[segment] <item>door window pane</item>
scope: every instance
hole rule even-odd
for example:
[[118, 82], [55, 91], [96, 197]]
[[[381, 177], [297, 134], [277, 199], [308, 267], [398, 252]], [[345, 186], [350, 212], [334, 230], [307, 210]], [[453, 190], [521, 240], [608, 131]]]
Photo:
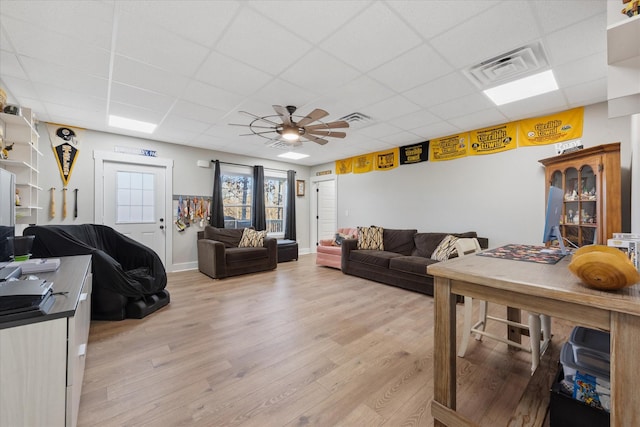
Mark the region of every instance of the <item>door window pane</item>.
[[126, 172], [118, 171], [116, 176], [118, 193], [116, 211], [116, 223], [151, 223], [155, 222], [155, 203], [154, 174], [150, 173], [134, 172]]

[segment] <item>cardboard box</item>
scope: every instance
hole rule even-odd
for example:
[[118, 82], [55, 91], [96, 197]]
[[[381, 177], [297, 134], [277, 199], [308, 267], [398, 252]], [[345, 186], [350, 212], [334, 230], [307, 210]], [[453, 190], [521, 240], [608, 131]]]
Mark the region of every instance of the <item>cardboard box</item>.
[[616, 247], [626, 253], [631, 261], [638, 271], [640, 271], [640, 239], [618, 239], [614, 238], [612, 239], [608, 239], [608, 246], [612, 247]]

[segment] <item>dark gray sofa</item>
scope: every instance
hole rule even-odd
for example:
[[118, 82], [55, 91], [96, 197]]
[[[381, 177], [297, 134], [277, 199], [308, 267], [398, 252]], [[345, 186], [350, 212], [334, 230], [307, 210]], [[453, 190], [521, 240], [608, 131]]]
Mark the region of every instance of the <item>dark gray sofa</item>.
[[264, 247], [238, 247], [243, 234], [244, 229], [230, 229], [218, 228], [207, 225], [203, 231], [198, 233], [197, 249], [198, 255], [198, 265], [199, 271], [215, 279], [220, 279], [231, 276], [275, 269], [277, 265], [277, 238], [264, 238]]
[[482, 249], [488, 247], [488, 239], [477, 236], [477, 232], [455, 233], [449, 233], [429, 232], [419, 233], [414, 229], [383, 229], [383, 242], [384, 250], [358, 250], [357, 239], [347, 239], [342, 242], [342, 251], [341, 268], [343, 273], [352, 275], [422, 293], [433, 296], [433, 277], [426, 273], [426, 267], [438, 261], [430, 259], [432, 254], [442, 240], [449, 234], [463, 238], [477, 237]]

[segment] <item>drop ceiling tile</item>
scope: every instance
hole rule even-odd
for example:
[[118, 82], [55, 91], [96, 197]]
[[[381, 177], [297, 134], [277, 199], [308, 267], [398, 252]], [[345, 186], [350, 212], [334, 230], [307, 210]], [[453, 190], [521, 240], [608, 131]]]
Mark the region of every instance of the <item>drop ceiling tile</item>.
[[20, 56], [20, 60], [24, 68], [30, 79], [41, 84], [50, 85], [60, 89], [64, 89], [78, 93], [83, 93], [89, 96], [97, 97], [106, 99], [108, 92], [108, 83], [107, 79], [80, 72], [70, 67], [42, 61], [28, 57]]
[[598, 80], [592, 80], [565, 88], [563, 91], [569, 103], [569, 108], [574, 108], [580, 106], [588, 105], [601, 102], [606, 102], [607, 98], [607, 88], [608, 82], [606, 77]]
[[285, 70], [279, 77], [297, 86], [307, 88], [317, 93], [322, 93], [333, 88], [342, 86], [359, 76], [360, 72], [332, 56], [318, 49], [314, 49], [298, 60]]
[[382, 2], [373, 2], [371, 6], [364, 10], [347, 25], [339, 29], [319, 46], [362, 72], [367, 72], [391, 60], [421, 43], [420, 37], [405, 25], [401, 19]]
[[445, 121], [441, 121], [421, 128], [416, 128], [412, 130], [412, 132], [422, 136], [427, 140], [444, 137], [455, 134], [465, 130], [458, 127], [450, 123]]
[[55, 87], [50, 85], [35, 83], [34, 88], [40, 100], [46, 104], [53, 104], [57, 107], [64, 105], [78, 109], [84, 109], [88, 111], [98, 111], [103, 110], [106, 106], [106, 99], [90, 96], [83, 93], [71, 92], [68, 90]]
[[89, 73], [101, 77], [107, 78], [109, 70], [109, 54], [107, 50], [91, 46], [75, 38], [60, 34], [14, 19], [4, 16], [0, 16], [1, 21], [3, 26], [10, 35], [10, 44], [15, 47], [16, 53], [64, 66], [73, 67], [76, 71]]
[[1, 6], [3, 15], [11, 16], [36, 27], [81, 40], [84, 44], [91, 45], [106, 49], [110, 49], [113, 20], [113, 5], [106, 2], [62, 1], [3, 1]]
[[374, 138], [378, 138], [398, 133], [401, 129], [395, 126], [389, 124], [383, 123], [377, 123], [362, 129], [358, 129], [359, 136], [363, 137]]
[[316, 44], [332, 34], [341, 27], [350, 23], [364, 7], [369, 4], [369, 1], [350, 1], [344, 0], [332, 2], [329, 8], [326, 0], [286, 1], [252, 1], [246, 2], [252, 7], [275, 22], [281, 22], [286, 23], [288, 29], [294, 33], [312, 43]]
[[[6, 88], [7, 98], [8, 102], [21, 102], [21, 98], [35, 99], [39, 99], [37, 94], [31, 81], [6, 75], [3, 75], [1, 79]], [[18, 98], [13, 100], [12, 97]]]
[[346, 109], [345, 115], [359, 110], [369, 105], [377, 103], [394, 96], [394, 92], [382, 84], [367, 76], [360, 76], [351, 82], [346, 86], [327, 91], [321, 100], [325, 98], [337, 101]]
[[183, 118], [191, 119], [211, 125], [221, 120], [225, 113], [226, 112], [218, 109], [205, 107], [200, 105], [181, 100], [177, 102], [170, 114]]
[[270, 74], [277, 75], [290, 66], [307, 52], [312, 47], [309, 43], [297, 37], [280, 26], [263, 17], [253, 10], [248, 8], [242, 8], [240, 13], [234, 21], [234, 25], [229, 28], [215, 47], [218, 51], [247, 64], [252, 64]]
[[494, 105], [483, 93], [474, 93], [469, 95], [436, 105], [430, 108], [429, 111], [435, 115], [446, 120], [455, 117], [464, 116], [493, 107]]
[[317, 97], [317, 93], [314, 88], [301, 87], [293, 84], [280, 78], [275, 78], [261, 88], [255, 91], [252, 95], [253, 100], [260, 104], [261, 109], [265, 109], [266, 106], [277, 105], [292, 105], [300, 107], [304, 105], [311, 100]]
[[[159, 124], [165, 114], [155, 111], [141, 108], [126, 104], [115, 102], [111, 102], [108, 110], [108, 114], [124, 117], [131, 119], [157, 124]], [[114, 128], [109, 128], [113, 130]]]
[[448, 61], [455, 67], [467, 67], [509, 51], [541, 37], [536, 21], [531, 14], [530, 2], [522, 1], [505, 1], [497, 7], [491, 8], [466, 21], [463, 25], [455, 26], [445, 33], [431, 39], [431, 45]]
[[131, 86], [125, 85], [119, 83], [113, 82], [111, 86], [111, 101], [117, 102], [155, 111], [164, 114], [169, 110], [177, 98]]
[[[581, 58], [575, 61], [570, 62], [555, 66], [553, 72], [560, 87], [570, 87], [577, 84], [585, 83], [589, 81], [602, 79], [607, 77], [607, 64], [605, 58], [600, 54], [597, 54]], [[602, 100], [606, 100], [606, 96]]]
[[606, 15], [606, 2], [599, 0], [581, 0], [580, 3], [571, 8], [571, 13], [566, 13], [567, 9], [566, 0], [556, 0], [552, 1], [532, 1], [531, 5], [535, 15], [538, 17], [538, 21], [544, 32], [552, 32], [563, 29], [570, 25], [592, 17], [596, 15]]
[[560, 30], [545, 37], [545, 46], [551, 61], [554, 66], [581, 58], [599, 53], [606, 52], [606, 15], [601, 14]]
[[398, 92], [402, 92], [418, 86], [450, 73], [455, 70], [448, 64], [444, 61], [440, 55], [427, 45], [422, 44], [393, 60], [368, 73], [368, 75], [384, 84], [392, 90]]
[[217, 52], [212, 52], [200, 68], [195, 77], [197, 79], [208, 84], [236, 93], [244, 95], [249, 95], [263, 86], [273, 78], [273, 76], [255, 67], [244, 64]]
[[509, 120], [517, 120], [528, 117], [532, 118], [568, 109], [567, 103], [562, 92], [558, 90], [523, 100], [514, 102], [497, 107]]
[[152, 2], [118, 2], [118, 9], [121, 16], [130, 16], [136, 20], [152, 22], [176, 34], [205, 46], [212, 47], [221, 36], [241, 6], [241, 3], [233, 1], [209, 1], [193, 0], [165, 1]]
[[363, 109], [362, 112], [377, 121], [389, 120], [409, 114], [413, 113], [419, 110], [419, 106], [406, 98], [402, 96], [394, 96], [383, 101], [372, 105]]
[[240, 103], [243, 98], [242, 96], [195, 80], [191, 80], [188, 84], [183, 93], [182, 98], [184, 101], [191, 102], [207, 107], [219, 109], [225, 109], [230, 106], [234, 106]]
[[17, 55], [9, 51], [4, 50], [0, 50], [0, 76], [9, 76], [24, 79], [28, 78], [21, 64], [20, 63]]
[[118, 34], [115, 45], [116, 53], [170, 72], [187, 76], [193, 75], [197, 70], [209, 53], [208, 49], [196, 43], [180, 37], [157, 25], [149, 25], [141, 26], [139, 20], [131, 16], [123, 16], [118, 25]]
[[129, 58], [118, 55], [114, 56], [113, 75], [113, 81], [170, 96], [177, 97], [181, 95], [185, 88], [188, 81], [186, 77], [168, 72], [133, 60]]
[[427, 108], [458, 98], [471, 94], [477, 91], [476, 87], [461, 73], [455, 72], [448, 75], [407, 91], [403, 93], [404, 96], [420, 106]]
[[448, 30], [449, 28], [459, 26], [461, 22], [466, 22], [472, 18], [493, 7], [500, 2], [496, 1], [468, 1], [463, 3], [459, 3], [452, 7], [451, 1], [438, 1], [434, 0], [424, 1], [407, 0], [401, 1], [388, 1], [389, 7], [393, 9], [403, 17], [412, 27], [417, 32], [422, 35], [425, 39], [429, 39]]
[[422, 127], [426, 125], [440, 121], [440, 118], [436, 116], [430, 112], [426, 110], [420, 110], [413, 113], [411, 113], [386, 121], [390, 124], [398, 127], [402, 129], [413, 130], [413, 129]]
[[448, 120], [452, 124], [458, 128], [470, 131], [491, 126], [498, 124], [503, 124], [510, 121], [496, 108], [490, 108], [485, 110], [475, 112]]

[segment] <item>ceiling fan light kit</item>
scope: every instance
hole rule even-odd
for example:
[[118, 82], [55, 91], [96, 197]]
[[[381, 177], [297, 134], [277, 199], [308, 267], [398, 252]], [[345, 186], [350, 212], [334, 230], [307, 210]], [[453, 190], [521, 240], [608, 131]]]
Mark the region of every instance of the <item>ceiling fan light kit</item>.
[[[239, 124], [231, 124], [233, 125], [249, 127], [252, 133], [242, 135], [257, 135], [270, 140], [280, 141], [295, 146], [299, 146], [301, 141], [311, 141], [323, 145], [329, 142], [326, 138], [330, 137], [335, 138], [342, 138], [346, 137], [346, 133], [332, 130], [334, 129], [349, 128], [349, 123], [343, 120], [326, 123], [320, 120], [330, 114], [322, 109], [315, 109], [310, 113], [303, 117], [293, 115], [298, 108], [294, 106], [284, 106], [274, 105], [273, 108], [277, 115], [259, 116], [243, 111], [239, 112], [253, 118], [253, 120], [249, 125]], [[276, 120], [280, 118], [281, 124]]]

